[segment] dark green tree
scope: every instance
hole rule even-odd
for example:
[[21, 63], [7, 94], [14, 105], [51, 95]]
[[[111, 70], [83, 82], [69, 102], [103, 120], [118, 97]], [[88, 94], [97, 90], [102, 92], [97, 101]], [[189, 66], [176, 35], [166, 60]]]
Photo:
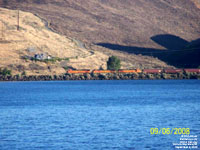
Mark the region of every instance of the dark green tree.
[[0, 67], [0, 75], [6, 76], [7, 75], [11, 75], [11, 70], [6, 69], [8, 68], [1, 69]]
[[26, 72], [24, 70], [21, 75], [24, 76], [26, 76]]
[[110, 70], [119, 70], [121, 67], [121, 62], [119, 58], [115, 56], [111, 56], [111, 58], [110, 56], [107, 62], [107, 69]]

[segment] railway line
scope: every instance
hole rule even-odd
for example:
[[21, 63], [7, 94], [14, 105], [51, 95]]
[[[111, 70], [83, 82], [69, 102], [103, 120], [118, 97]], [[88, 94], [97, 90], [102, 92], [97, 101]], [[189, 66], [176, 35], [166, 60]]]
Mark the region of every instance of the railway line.
[[190, 69], [192, 68], [186, 68], [184, 69], [139, 69], [123, 70], [67, 70], [67, 73], [70, 74], [89, 74], [87, 73], [99, 74], [116, 73], [122, 73], [126, 74], [141, 73], [153, 74], [162, 73], [167, 73], [171, 74], [178, 73], [200, 73], [200, 69], [196, 68]]

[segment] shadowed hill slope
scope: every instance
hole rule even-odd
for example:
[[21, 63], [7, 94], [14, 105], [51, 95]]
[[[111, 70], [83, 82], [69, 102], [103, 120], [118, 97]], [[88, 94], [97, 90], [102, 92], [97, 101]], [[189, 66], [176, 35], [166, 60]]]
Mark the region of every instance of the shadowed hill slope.
[[97, 43], [97, 45], [114, 50], [127, 52], [131, 54], [141, 54], [145, 56], [149, 56], [157, 58], [160, 60], [164, 61], [173, 66], [179, 67], [182, 68], [196, 68], [200, 66], [200, 39], [195, 40], [191, 42], [189, 42], [179, 37], [172, 35], [167, 34], [165, 35], [157, 35], [150, 38], [156, 43], [166, 48], [165, 50], [161, 49], [149, 48], [142, 47], [126, 46], [110, 43]]

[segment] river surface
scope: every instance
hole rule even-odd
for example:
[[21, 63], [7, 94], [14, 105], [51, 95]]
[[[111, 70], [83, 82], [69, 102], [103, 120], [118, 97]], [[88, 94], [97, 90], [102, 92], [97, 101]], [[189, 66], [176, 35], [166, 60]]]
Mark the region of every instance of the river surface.
[[157, 135], [150, 135], [150, 128], [190, 128], [190, 134], [200, 136], [200, 81], [196, 80], [158, 80], [154, 81], [146, 80], [138, 80], [136, 81], [86, 81], [46, 82], [0, 82], [0, 150], [35, 150], [39, 149], [46, 150], [144, 150], [169, 150], [174, 149], [173, 143], [180, 141], [181, 135], [166, 135], [161, 134]]

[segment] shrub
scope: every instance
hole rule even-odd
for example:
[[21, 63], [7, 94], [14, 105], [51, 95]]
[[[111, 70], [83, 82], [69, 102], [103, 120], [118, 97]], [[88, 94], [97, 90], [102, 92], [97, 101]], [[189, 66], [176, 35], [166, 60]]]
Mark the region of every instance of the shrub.
[[69, 68], [70, 67], [67, 66], [63, 67], [65, 70], [68, 70]]
[[65, 58], [53, 57], [49, 59], [40, 60], [33, 57], [30, 59], [33, 61], [38, 61], [48, 63], [54, 63], [58, 61], [59, 62], [64, 60], [65, 61], [69, 61], [69, 58]]
[[24, 70], [21, 75], [24, 76], [26, 76], [26, 72]]
[[111, 58], [110, 56], [107, 62], [107, 69], [110, 70], [119, 70], [121, 67], [121, 62], [119, 58], [115, 56], [111, 56]]
[[11, 70], [6, 69], [8, 68], [1, 69], [0, 67], [0, 75], [6, 76], [7, 75], [11, 75]]

